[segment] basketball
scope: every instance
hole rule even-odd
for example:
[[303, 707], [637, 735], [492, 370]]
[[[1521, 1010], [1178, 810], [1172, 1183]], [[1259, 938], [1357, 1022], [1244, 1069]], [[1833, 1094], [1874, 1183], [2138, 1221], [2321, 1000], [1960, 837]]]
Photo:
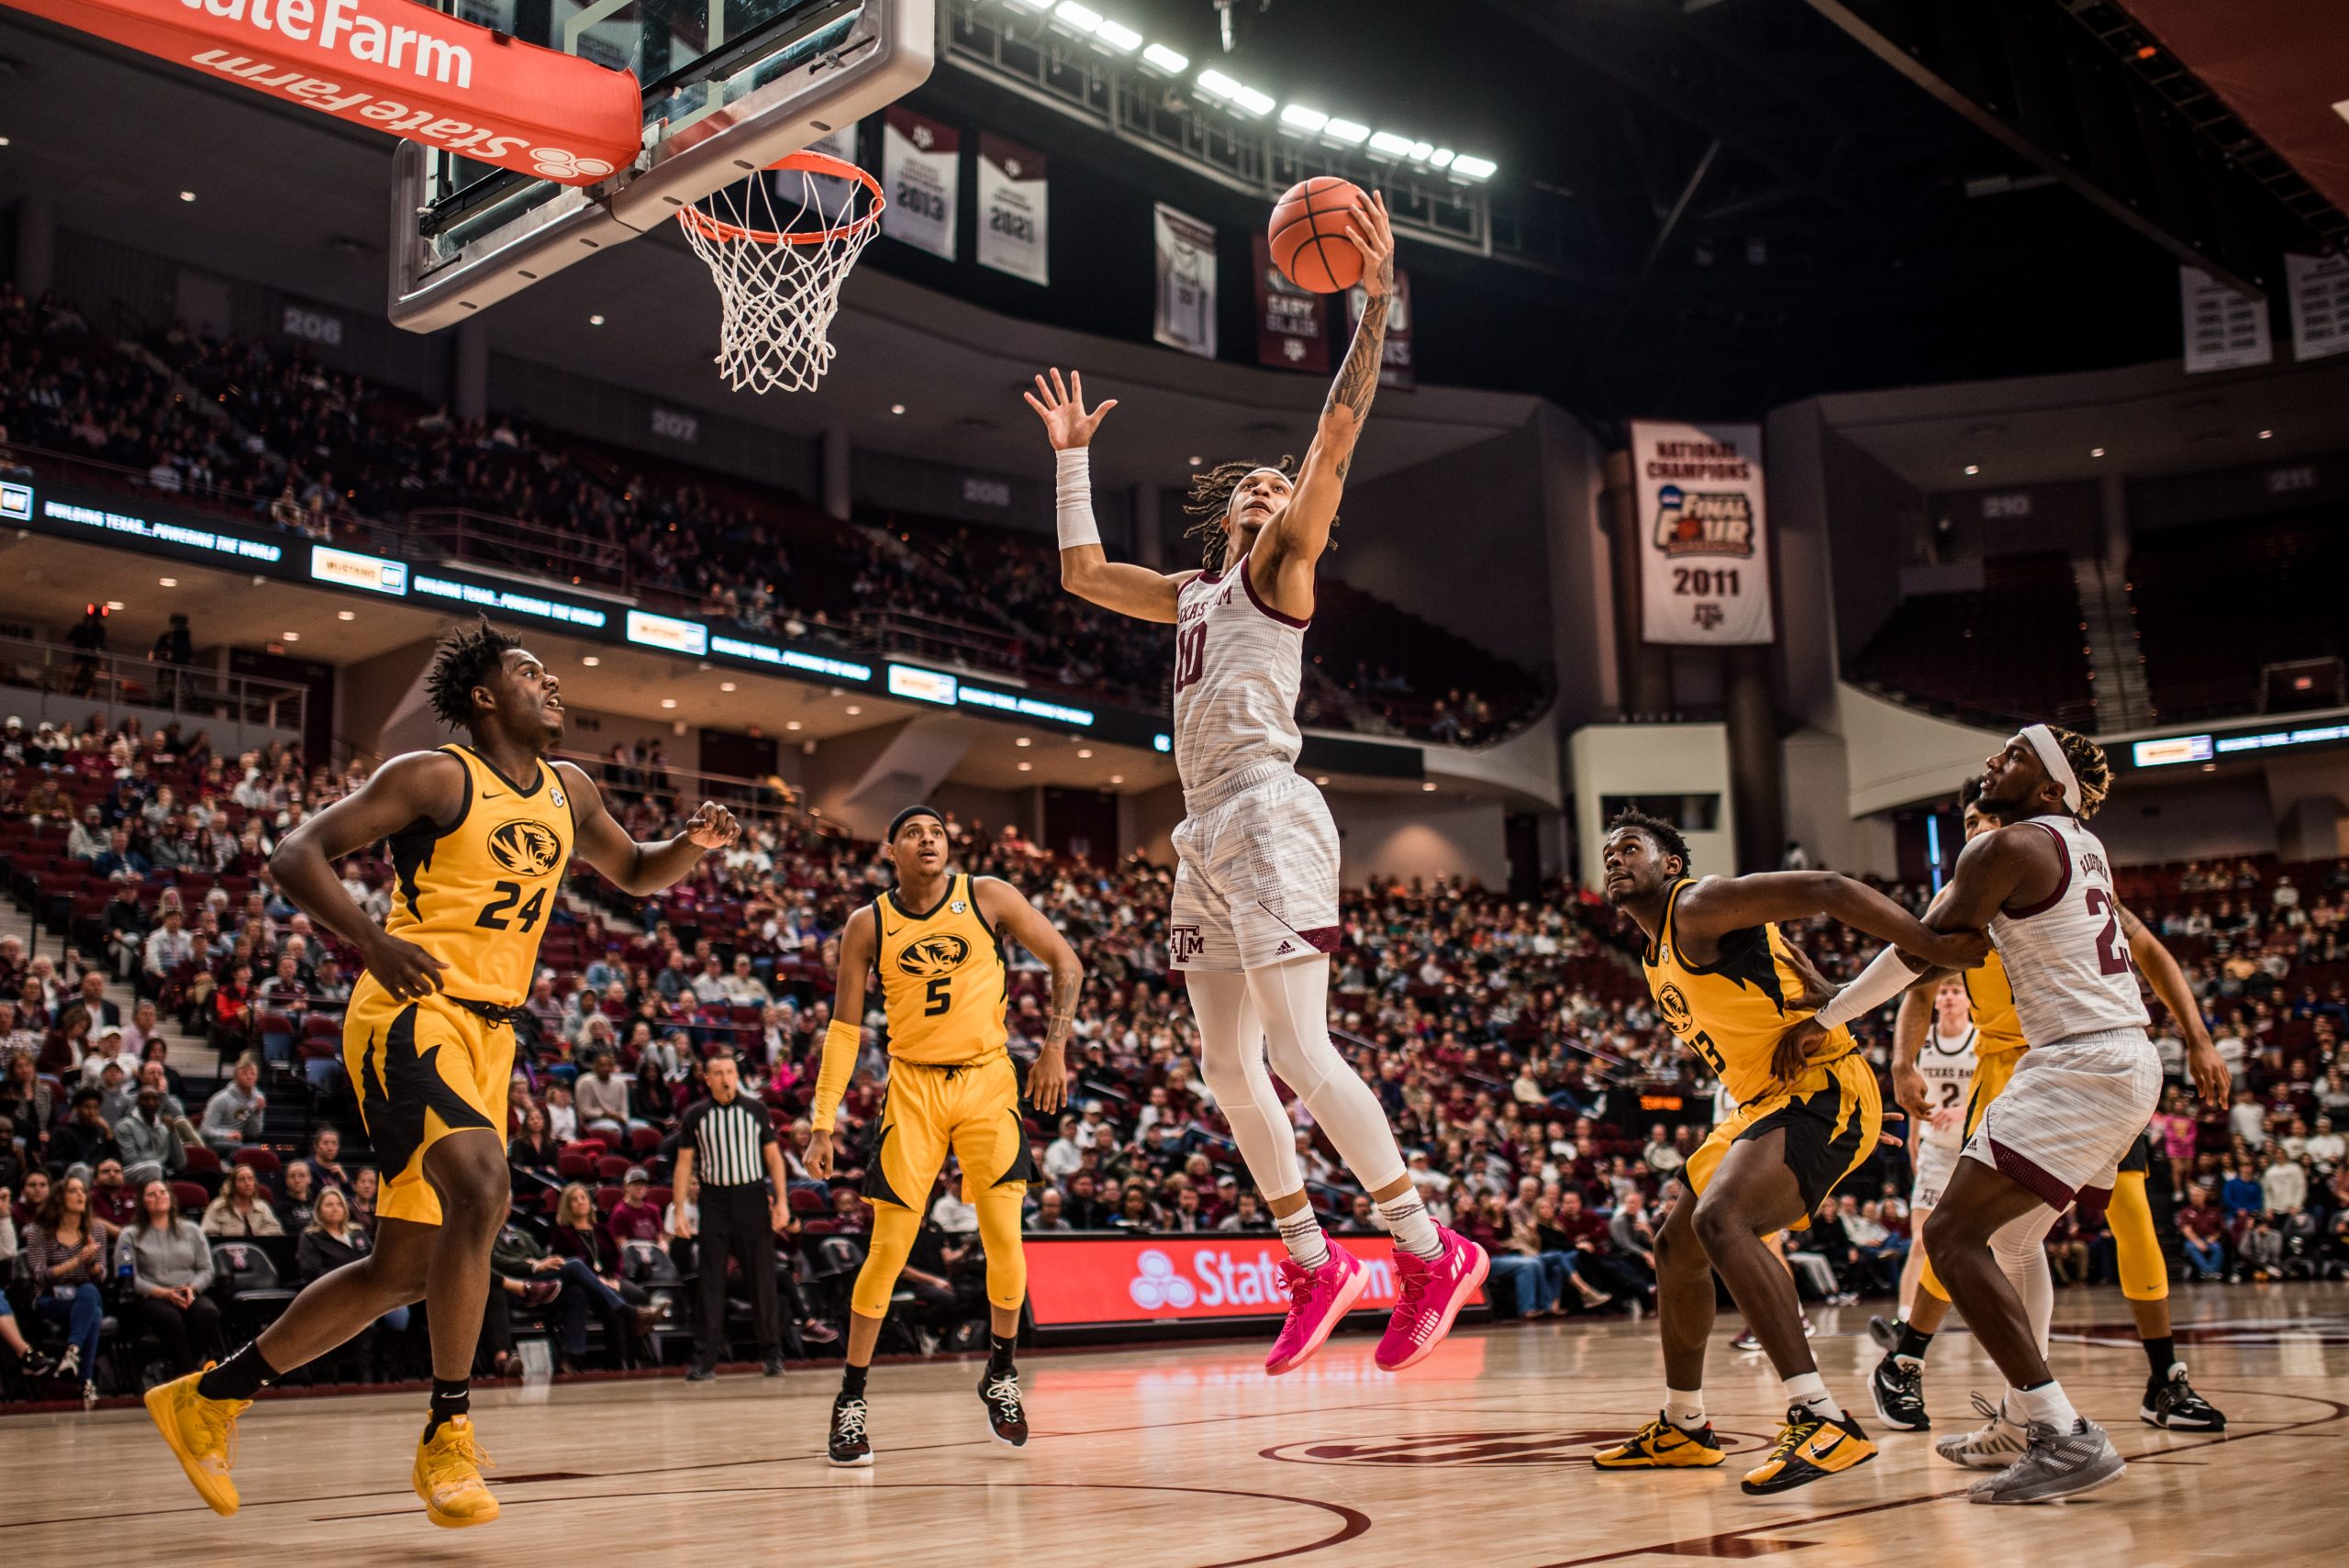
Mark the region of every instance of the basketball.
[[1274, 208], [1268, 229], [1272, 260], [1284, 275], [1301, 288], [1322, 295], [1353, 288], [1363, 272], [1361, 255], [1346, 239], [1347, 213], [1370, 205], [1363, 190], [1341, 177], [1326, 175], [1309, 178], [1288, 188]]

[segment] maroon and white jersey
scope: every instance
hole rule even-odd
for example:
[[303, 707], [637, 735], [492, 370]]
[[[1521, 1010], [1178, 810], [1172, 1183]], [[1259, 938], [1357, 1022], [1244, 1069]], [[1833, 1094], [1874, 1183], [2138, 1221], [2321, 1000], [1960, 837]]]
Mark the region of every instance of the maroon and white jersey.
[[2034, 1050], [2070, 1037], [2150, 1025], [2112, 890], [2109, 862], [2102, 843], [2076, 819], [2061, 815], [2028, 818], [2019, 826], [2025, 831], [2044, 831], [2054, 838], [2063, 861], [2063, 875], [2049, 896], [2026, 907], [2003, 909], [1989, 921], [1988, 933], [2004, 963], [2026, 1041]]
[[1296, 715], [1301, 691], [1302, 639], [1308, 623], [1285, 617], [1264, 603], [1249, 580], [1246, 558], [1219, 573], [1195, 576], [1179, 590], [1173, 700], [1173, 752], [1185, 792], [1194, 797], [1238, 772], [1270, 762], [1292, 767], [1302, 748]]

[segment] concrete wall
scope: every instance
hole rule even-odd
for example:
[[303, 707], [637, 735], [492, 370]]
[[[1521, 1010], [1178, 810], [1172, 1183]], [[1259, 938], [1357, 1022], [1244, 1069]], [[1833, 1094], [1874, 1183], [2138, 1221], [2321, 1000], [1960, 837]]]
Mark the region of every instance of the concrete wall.
[[1896, 835], [1890, 817], [1880, 814], [1854, 818], [1849, 812], [1850, 777], [1844, 740], [1830, 731], [1806, 726], [1781, 742], [1782, 796], [1787, 806], [1787, 836], [1803, 845], [1815, 864], [1855, 874], [1866, 873], [1890, 878], [1898, 874]]
[[1856, 816], [1953, 795], [1965, 775], [1979, 773], [1984, 760], [2005, 744], [2010, 735], [1963, 725], [1911, 710], [1845, 684], [1839, 688], [1839, 733], [1846, 745], [1849, 766], [1848, 813]]
[[1568, 743], [1572, 801], [1578, 842], [1577, 878], [1584, 886], [1598, 885], [1599, 858], [1605, 843], [1601, 797], [1614, 795], [1716, 794], [1721, 797], [1714, 831], [1686, 833], [1695, 862], [1706, 872], [1731, 872], [1737, 863], [1734, 832], [1735, 810], [1725, 727], [1720, 724], [1592, 725], [1576, 731]]
[[1349, 795], [1333, 794], [1328, 798], [1341, 834], [1341, 881], [1348, 888], [1365, 886], [1372, 879], [1431, 880], [1441, 876], [1499, 890], [1508, 886], [1508, 870], [1504, 834], [1504, 809], [1498, 802], [1408, 795]]
[[2167, 862], [2221, 855], [2258, 855], [2277, 852], [2277, 838], [2266, 784], [2257, 774], [2222, 779], [2196, 776], [2154, 784], [2139, 774], [2127, 779], [2089, 825], [2104, 842], [2116, 863], [2127, 865]]

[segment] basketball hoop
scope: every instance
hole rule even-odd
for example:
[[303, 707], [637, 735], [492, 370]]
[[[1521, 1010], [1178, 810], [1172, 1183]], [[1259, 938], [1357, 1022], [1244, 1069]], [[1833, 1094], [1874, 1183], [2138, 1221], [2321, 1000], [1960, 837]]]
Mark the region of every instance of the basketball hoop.
[[[679, 209], [679, 221], [694, 251], [708, 265], [721, 297], [720, 347], [715, 361], [730, 387], [758, 392], [813, 390], [835, 352], [827, 337], [843, 282], [876, 228], [885, 200], [878, 179], [861, 167], [825, 154], [800, 150], [787, 155], [757, 176]], [[785, 172], [798, 173], [800, 206], [783, 219], [789, 197], [778, 200], [772, 187], [785, 183]], [[868, 197], [862, 214], [856, 212], [860, 191]]]

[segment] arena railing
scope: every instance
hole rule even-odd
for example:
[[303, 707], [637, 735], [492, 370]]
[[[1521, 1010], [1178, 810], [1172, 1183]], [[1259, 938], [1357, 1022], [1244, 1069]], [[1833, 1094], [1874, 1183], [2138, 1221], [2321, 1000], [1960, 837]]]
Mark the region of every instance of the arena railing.
[[0, 449], [0, 473], [17, 464], [29, 465], [36, 473], [100, 489], [312, 538], [320, 538], [317, 525], [324, 525], [328, 540], [385, 554], [395, 553], [396, 531], [340, 506], [313, 511], [279, 495], [272, 496], [216, 484], [186, 485], [175, 490], [156, 485], [148, 469], [136, 469], [76, 453], [12, 442]]
[[301, 686], [247, 675], [228, 674], [199, 665], [176, 666], [155, 660], [21, 638], [0, 637], [0, 686], [14, 706], [22, 693], [26, 706], [10, 707], [34, 729], [43, 721], [79, 724], [95, 713], [104, 715], [109, 727], [133, 709], [143, 726], [179, 718], [191, 729], [223, 722], [234, 728], [231, 743], [215, 736], [216, 751], [236, 752], [273, 740], [297, 739], [303, 733], [306, 689]]

